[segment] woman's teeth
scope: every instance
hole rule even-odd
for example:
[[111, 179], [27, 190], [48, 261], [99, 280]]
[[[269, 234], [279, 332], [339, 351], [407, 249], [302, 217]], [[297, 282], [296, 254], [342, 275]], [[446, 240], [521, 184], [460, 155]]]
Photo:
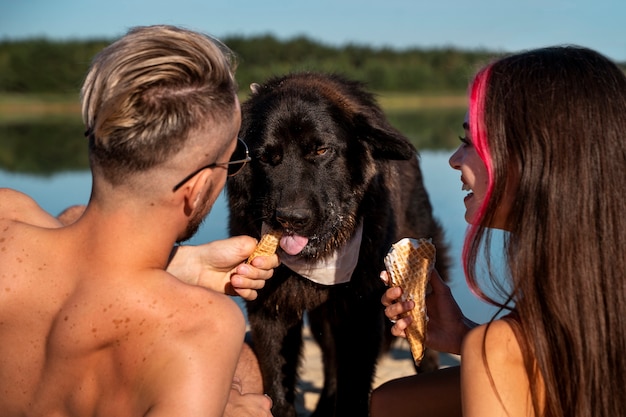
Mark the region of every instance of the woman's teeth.
[[469, 191], [471, 192], [472, 190], [470, 186], [464, 183], [463, 182], [462, 189], [464, 191]]

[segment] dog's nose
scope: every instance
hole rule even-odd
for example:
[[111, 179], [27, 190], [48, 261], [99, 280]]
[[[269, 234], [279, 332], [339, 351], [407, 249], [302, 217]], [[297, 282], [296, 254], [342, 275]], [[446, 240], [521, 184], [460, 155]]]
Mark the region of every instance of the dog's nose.
[[278, 208], [276, 211], [276, 219], [285, 229], [300, 230], [308, 225], [312, 217], [312, 212], [310, 209], [298, 208]]

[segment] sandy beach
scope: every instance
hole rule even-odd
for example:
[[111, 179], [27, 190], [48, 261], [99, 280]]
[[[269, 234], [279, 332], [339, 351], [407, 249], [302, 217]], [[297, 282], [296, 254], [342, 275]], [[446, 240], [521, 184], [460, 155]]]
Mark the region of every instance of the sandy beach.
[[[300, 376], [301, 380], [299, 384], [299, 395], [297, 399], [297, 408], [299, 417], [308, 417], [314, 409], [323, 384], [323, 375], [320, 349], [314, 341], [308, 329], [304, 329], [304, 347], [303, 362]], [[373, 386], [376, 387], [389, 380], [414, 374], [415, 372], [407, 340], [398, 340], [391, 351], [383, 356], [379, 362]], [[440, 354], [441, 367], [453, 366], [459, 363], [458, 357], [446, 354]]]

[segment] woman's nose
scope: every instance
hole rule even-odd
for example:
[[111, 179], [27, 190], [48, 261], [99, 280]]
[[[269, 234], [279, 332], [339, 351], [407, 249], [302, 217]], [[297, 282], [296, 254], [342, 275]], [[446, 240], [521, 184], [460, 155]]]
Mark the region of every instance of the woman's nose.
[[450, 156], [449, 161], [450, 166], [454, 169], [460, 169], [460, 162], [461, 158], [460, 156], [461, 146], [459, 146], [455, 152]]

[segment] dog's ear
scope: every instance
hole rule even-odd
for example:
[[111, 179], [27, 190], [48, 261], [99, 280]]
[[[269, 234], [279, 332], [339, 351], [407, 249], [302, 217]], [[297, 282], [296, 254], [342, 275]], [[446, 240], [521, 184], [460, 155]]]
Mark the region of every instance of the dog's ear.
[[227, 198], [229, 202], [229, 216], [228, 225], [230, 236], [247, 234], [251, 235], [254, 228], [252, 224], [242, 221], [242, 219], [247, 219], [251, 216], [250, 209], [252, 205], [250, 191], [253, 187], [250, 185], [251, 177], [251, 169], [250, 164], [246, 164], [243, 168], [237, 175], [227, 178], [225, 190]]
[[261, 88], [260, 84], [256, 83], [251, 83], [250, 85], [250, 89], [253, 94], [258, 94]]
[[353, 118], [355, 123], [358, 135], [370, 148], [375, 159], [408, 160], [417, 156], [417, 150], [406, 137], [390, 124], [382, 114], [362, 113]]

